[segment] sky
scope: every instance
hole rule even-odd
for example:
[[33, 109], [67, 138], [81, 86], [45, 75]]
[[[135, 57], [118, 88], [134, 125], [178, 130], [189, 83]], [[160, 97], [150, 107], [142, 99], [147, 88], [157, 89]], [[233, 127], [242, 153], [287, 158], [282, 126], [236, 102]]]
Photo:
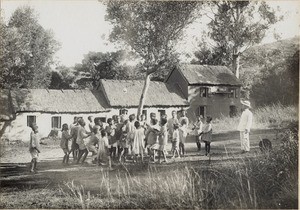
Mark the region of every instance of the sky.
[[[39, 18], [39, 23], [46, 29], [53, 30], [55, 39], [60, 42], [61, 46], [60, 50], [56, 54], [56, 60], [60, 65], [73, 66], [77, 63], [81, 63], [84, 55], [91, 51], [102, 52], [113, 51], [121, 47], [108, 41], [108, 37], [113, 27], [105, 20], [105, 7], [101, 2], [94, 0], [83, 1], [81, 0], [1, 0], [1, 14], [6, 22], [15, 9], [25, 5], [33, 7], [37, 13]], [[300, 17], [299, 13], [300, 7], [300, 1], [297, 0], [291, 1], [282, 0], [284, 1], [268, 1], [269, 5], [274, 8], [280, 8], [280, 14], [284, 15], [284, 20], [273, 26], [262, 43], [267, 43], [275, 41], [272, 33], [274, 30], [280, 35], [282, 39], [289, 38], [299, 35], [300, 21]], [[204, 18], [201, 22], [195, 23], [185, 30], [185, 37], [178, 45], [178, 49], [183, 55], [189, 54], [191, 56], [196, 49], [203, 26], [208, 20]], [[185, 55], [181, 58], [185, 60]]]

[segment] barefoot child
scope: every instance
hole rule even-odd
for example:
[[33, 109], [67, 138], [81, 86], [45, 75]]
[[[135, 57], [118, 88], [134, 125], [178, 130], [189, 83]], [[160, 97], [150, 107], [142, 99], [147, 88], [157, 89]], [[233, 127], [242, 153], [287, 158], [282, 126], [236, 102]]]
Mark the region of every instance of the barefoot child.
[[108, 163], [109, 168], [111, 168], [111, 159], [109, 153], [109, 145], [106, 131], [105, 130], [101, 130], [101, 139], [99, 140], [98, 157], [98, 165], [104, 165], [107, 161]]
[[[166, 155], [166, 147], [168, 140], [168, 135], [167, 124], [167, 120], [164, 118], [162, 118], [161, 121], [161, 127], [159, 135], [159, 152], [158, 159], [159, 163], [166, 162], [167, 162]], [[164, 159], [165, 160], [161, 162], [161, 155], [162, 155]]]
[[198, 151], [201, 151], [201, 136], [203, 125], [202, 120], [202, 116], [200, 116], [197, 118], [197, 122], [194, 124], [194, 128], [193, 129], [195, 133], [195, 138], [197, 139], [195, 139]]
[[187, 123], [186, 119], [183, 119], [181, 122], [181, 127], [179, 127], [179, 154], [183, 156], [185, 155], [185, 143], [187, 135]]
[[62, 125], [62, 135], [61, 139], [60, 146], [62, 149], [64, 153], [65, 154], [63, 158], [63, 162], [61, 163], [65, 164], [64, 163], [68, 164], [69, 160], [69, 156], [70, 152], [69, 148], [68, 143], [69, 140], [73, 138], [72, 137], [69, 133], [68, 124], [66, 124], [66, 123]]
[[144, 152], [144, 143], [145, 133], [144, 129], [141, 125], [139, 121], [136, 121], [134, 124], [135, 128], [136, 128], [134, 133], [133, 150], [133, 154], [136, 162], [137, 160], [137, 156], [140, 155], [141, 157], [141, 162], [143, 162]]
[[86, 145], [89, 152], [92, 152], [92, 163], [96, 163], [95, 162], [97, 158], [98, 151], [96, 147], [99, 143], [99, 141], [101, 137], [100, 130], [100, 126], [96, 125], [92, 128], [91, 138], [90, 136], [88, 143]]
[[173, 154], [172, 158], [175, 158], [175, 154], [177, 154], [177, 157], [180, 158], [179, 151], [179, 129], [178, 131], [179, 126], [178, 124], [174, 124], [174, 128], [173, 126], [174, 129], [172, 139], [172, 148]]
[[35, 125], [31, 125], [32, 131], [30, 135], [30, 139], [29, 150], [32, 158], [31, 163], [31, 168], [30, 172], [36, 172], [37, 166], [37, 162], [40, 151], [40, 140], [38, 134], [38, 126], [34, 124]]
[[78, 132], [76, 142], [77, 143], [79, 147], [79, 151], [78, 158], [76, 162], [78, 164], [80, 161], [81, 157], [83, 157], [81, 163], [83, 164], [88, 154], [88, 151], [86, 146], [84, 142], [84, 139], [90, 136], [91, 134], [86, 131], [84, 127], [86, 125], [84, 120], [81, 117], [78, 121], [78, 122], [80, 126], [78, 130]]
[[205, 146], [206, 156], [209, 155], [210, 151], [210, 144], [212, 140], [212, 123], [211, 125], [212, 118], [208, 116], [206, 120], [206, 123], [203, 128], [202, 135], [202, 139], [205, 143]]

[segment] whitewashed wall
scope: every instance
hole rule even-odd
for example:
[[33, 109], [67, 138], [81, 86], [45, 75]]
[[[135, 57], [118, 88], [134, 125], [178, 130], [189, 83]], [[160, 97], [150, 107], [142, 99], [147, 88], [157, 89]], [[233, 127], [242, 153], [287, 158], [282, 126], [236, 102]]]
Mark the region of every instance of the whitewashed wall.
[[[112, 109], [111, 111], [102, 113], [75, 114], [54, 114], [35, 112], [18, 113], [16, 117], [6, 129], [4, 133], [3, 138], [7, 138], [10, 140], [21, 140], [28, 143], [30, 136], [31, 128], [27, 126], [27, 116], [36, 116], [36, 123], [38, 126], [41, 137], [47, 137], [52, 129], [51, 121], [52, 117], [59, 116], [61, 117], [61, 125], [65, 123], [69, 125], [73, 122], [74, 116], [81, 117], [88, 123], [88, 116], [93, 116], [94, 118], [99, 117], [111, 118], [114, 115], [119, 115], [120, 109]], [[145, 108], [147, 111], [147, 120], [149, 120], [151, 112], [156, 113], [158, 121], [160, 118], [160, 114], [157, 110], [165, 110], [168, 117], [171, 117], [171, 113], [173, 110], [178, 111], [182, 109], [181, 107], [161, 108], [158, 107], [154, 108]], [[128, 108], [128, 115], [137, 113], [137, 108]], [[59, 132], [59, 136], [62, 134]]]

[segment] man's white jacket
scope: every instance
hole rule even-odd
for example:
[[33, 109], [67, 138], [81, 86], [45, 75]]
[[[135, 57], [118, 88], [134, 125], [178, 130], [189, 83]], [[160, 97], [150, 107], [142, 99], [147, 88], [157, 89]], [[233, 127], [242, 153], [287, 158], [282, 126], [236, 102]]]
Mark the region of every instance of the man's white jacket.
[[241, 131], [245, 131], [247, 129], [249, 133], [250, 131], [250, 129], [252, 125], [253, 115], [251, 111], [247, 108], [248, 109], [245, 109], [242, 113], [238, 127], [238, 130]]

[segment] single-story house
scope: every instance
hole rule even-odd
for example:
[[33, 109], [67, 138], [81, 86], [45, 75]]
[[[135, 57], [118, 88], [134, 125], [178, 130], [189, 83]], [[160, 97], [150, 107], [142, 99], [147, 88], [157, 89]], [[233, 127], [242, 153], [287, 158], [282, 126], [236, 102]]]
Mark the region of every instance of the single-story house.
[[1, 104], [6, 105], [1, 107], [1, 113], [0, 117], [1, 125], [4, 135], [4, 137], [13, 140], [19, 140], [28, 141], [30, 136], [31, 128], [27, 127], [32, 123], [36, 123], [38, 125], [41, 136], [46, 137], [53, 130], [58, 129], [60, 130], [63, 123], [72, 124], [74, 116], [80, 116], [87, 120], [88, 115], [89, 116], [101, 117], [103, 113], [105, 113], [109, 111], [107, 104], [104, 97], [101, 92], [92, 90], [59, 90], [37, 89], [18, 89], [10, 91], [6, 90], [1, 90]]
[[[114, 115], [119, 115], [122, 109], [127, 109], [128, 114], [136, 114], [143, 87], [143, 81], [135, 80], [100, 80], [99, 87], [95, 90], [65, 90], [31, 89], [1, 90], [1, 106], [0, 115], [1, 127], [5, 138], [12, 140], [17, 140], [28, 141], [30, 135], [31, 129], [29, 125], [34, 122], [39, 126], [39, 132], [42, 137], [47, 137], [52, 130], [61, 130], [62, 124], [66, 123], [70, 125], [73, 121], [74, 116], [78, 116], [83, 117], [87, 123], [88, 116], [99, 117], [103, 122]], [[189, 106], [182, 94], [172, 85], [161, 82], [152, 82], [151, 80], [143, 112], [149, 120], [150, 113], [153, 112], [157, 114], [158, 118], [163, 114], [171, 115], [172, 110], [178, 111]]]

